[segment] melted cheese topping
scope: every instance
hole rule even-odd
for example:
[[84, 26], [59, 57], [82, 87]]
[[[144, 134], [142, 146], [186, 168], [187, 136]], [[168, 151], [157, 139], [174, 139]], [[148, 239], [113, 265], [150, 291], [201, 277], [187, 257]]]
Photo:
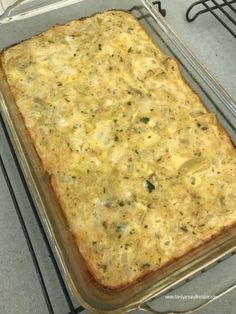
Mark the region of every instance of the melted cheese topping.
[[236, 222], [236, 152], [226, 133], [218, 124], [214, 115], [207, 112], [199, 99], [182, 79], [176, 62], [163, 54], [152, 42], [133, 16], [123, 12], [110, 11], [54, 28], [6, 50], [2, 55], [2, 61], [10, 86], [45, 170], [50, 174], [54, 189], [79, 248], [96, 280], [103, 285], [113, 287], [129, 284], [141, 276], [157, 269], [174, 258], [184, 254], [228, 226]]

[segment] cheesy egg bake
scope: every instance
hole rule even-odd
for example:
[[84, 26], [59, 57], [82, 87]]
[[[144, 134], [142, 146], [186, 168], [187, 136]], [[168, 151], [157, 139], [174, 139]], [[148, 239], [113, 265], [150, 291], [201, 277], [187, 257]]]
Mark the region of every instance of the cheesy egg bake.
[[208, 112], [199, 98], [182, 78], [177, 63], [158, 48], [131, 14], [121, 11], [109, 11], [87, 18], [56, 26], [47, 31], [7, 49], [0, 56], [10, 88], [46, 174], [50, 175], [51, 185], [80, 251], [94, 279], [104, 287], [117, 288], [128, 285], [180, 257], [236, 223], [236, 151], [226, 132], [218, 123], [214, 114]]

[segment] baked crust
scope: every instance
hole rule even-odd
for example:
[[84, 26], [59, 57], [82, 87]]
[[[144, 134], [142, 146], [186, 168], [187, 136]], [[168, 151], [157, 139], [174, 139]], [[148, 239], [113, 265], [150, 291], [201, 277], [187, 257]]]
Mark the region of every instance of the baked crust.
[[112, 288], [125, 286], [160, 268], [205, 242], [226, 228], [236, 223], [236, 151], [227, 134], [218, 123], [214, 114], [207, 112], [200, 99], [183, 80], [176, 62], [162, 53], [154, 44], [133, 16], [121, 11], [108, 11], [91, 17], [56, 26], [41, 34], [5, 50], [0, 57], [12, 92], [44, 168], [51, 178], [51, 183], [75, 240], [93, 276], [99, 284]]

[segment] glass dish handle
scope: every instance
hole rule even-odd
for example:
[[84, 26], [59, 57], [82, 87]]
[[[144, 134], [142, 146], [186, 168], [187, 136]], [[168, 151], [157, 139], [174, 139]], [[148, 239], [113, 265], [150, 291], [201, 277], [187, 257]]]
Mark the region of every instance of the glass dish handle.
[[31, 12], [32, 13], [33, 11], [36, 15], [39, 10], [43, 11], [50, 7], [51, 8], [63, 6], [67, 4], [69, 2], [75, 2], [72, 0], [61, 0], [57, 1], [43, 0], [17, 0], [17, 1], [8, 7], [7, 8], [0, 17], [0, 24], [6, 23], [12, 20], [13, 18], [16, 19], [27, 14]]
[[183, 311], [159, 311], [154, 309], [149, 305], [146, 303], [144, 303], [139, 306], [139, 310], [144, 311], [149, 313], [158, 314], [190, 314], [194, 313], [199, 310], [204, 308], [210, 304], [211, 303], [220, 298], [231, 291], [236, 288], [236, 283], [233, 284], [221, 292], [213, 298], [207, 301], [202, 304], [195, 307], [189, 310]]
[[11, 16], [13, 11], [25, 2], [29, 2], [29, 0], [17, 0], [17, 1], [8, 7], [7, 8], [1, 16], [0, 14], [0, 18], [3, 19], [7, 18]]
[[[34, 2], [35, 4], [38, 3], [39, 3], [39, 7], [43, 4], [41, 3], [40, 5], [40, 1], [28, 0], [17, 0], [16, 2], [11, 5], [6, 9], [2, 15], [0, 15], [0, 19], [4, 19], [12, 16], [12, 12], [23, 4], [26, 3]], [[161, 1], [152, 1], [153, 6], [154, 5], [157, 5], [159, 11], [163, 17], [166, 15], [166, 10], [162, 8], [161, 3]], [[61, 2], [66, 2], [69, 0], [61, 0], [63, 1], [58, 1]]]

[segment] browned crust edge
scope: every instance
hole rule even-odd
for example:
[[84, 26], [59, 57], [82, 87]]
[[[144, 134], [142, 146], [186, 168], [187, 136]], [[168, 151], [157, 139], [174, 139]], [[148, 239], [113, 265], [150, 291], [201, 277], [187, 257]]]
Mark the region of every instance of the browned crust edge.
[[[99, 280], [88, 261], [85, 259], [81, 253], [80, 254], [83, 258], [87, 271], [89, 277], [93, 284], [103, 289], [107, 292], [113, 292], [123, 290], [144, 280], [145, 279], [150, 277], [155, 274], [163, 272], [166, 268], [175, 262], [179, 261], [189, 254], [193, 253], [211, 242], [215, 240], [226, 232], [236, 227], [236, 222], [233, 222], [231, 225], [224, 227], [219, 231], [211, 235], [196, 246], [194, 247], [189, 246], [189, 248], [180, 256], [171, 258], [171, 259], [160, 267], [155, 270], [148, 271], [134, 280], [125, 284], [121, 284], [116, 286], [111, 286], [102, 284]], [[51, 179], [49, 180], [52, 191], [59, 208], [71, 234], [74, 242], [80, 253], [79, 245], [78, 247], [75, 235], [71, 232], [65, 213], [61, 204], [54, 185], [52, 178], [50, 178], [49, 173], [45, 170], [44, 164], [38, 153], [31, 135], [30, 130], [26, 127], [24, 118], [18, 109], [21, 118], [24, 123], [25, 129], [31, 141], [34, 150], [39, 159], [42, 169], [46, 177]], [[99, 14], [104, 12], [97, 12], [92, 15], [75, 20], [72, 20], [64, 24], [56, 24], [48, 29], [42, 32], [31, 37], [9, 46], [3, 49], [0, 53], [0, 63], [2, 64], [2, 56], [6, 50], [30, 39], [40, 36], [45, 33], [50, 29], [53, 29], [70, 23], [73, 21], [82, 21], [92, 17]], [[205, 109], [209, 112], [198, 94], [196, 94], [192, 87], [188, 83], [180, 71], [178, 62], [173, 58], [171, 56], [171, 60], [176, 63], [175, 64], [179, 74], [184, 82], [191, 90], [194, 95], [198, 97], [199, 100]], [[236, 146], [232, 140], [226, 129], [220, 124], [217, 116], [216, 116], [218, 127], [220, 127], [226, 136], [229, 143], [235, 148]], [[139, 25], [142, 29], [148, 36], [152, 42], [156, 45], [136, 18], [130, 13], [126, 11], [113, 9], [108, 11], [120, 12], [128, 14], [135, 18]], [[6, 78], [7, 83], [8, 82], [6, 74], [3, 65], [2, 69]], [[11, 94], [16, 104], [15, 97], [13, 93]], [[11, 90], [9, 84], [9, 90]], [[162, 49], [158, 47], [160, 50]]]

